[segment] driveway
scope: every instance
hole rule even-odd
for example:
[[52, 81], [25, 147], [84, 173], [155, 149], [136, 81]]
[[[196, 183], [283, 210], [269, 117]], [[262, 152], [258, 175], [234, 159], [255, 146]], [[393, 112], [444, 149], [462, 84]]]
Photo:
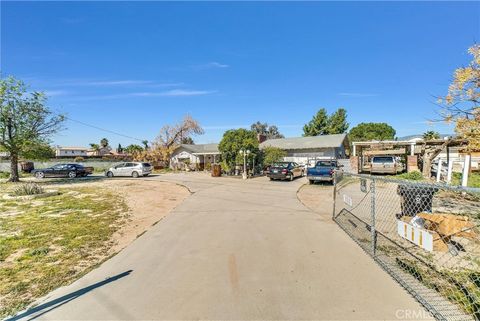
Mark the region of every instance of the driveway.
[[28, 319], [38, 316], [42, 319], [135, 319], [184, 320], [189, 319], [236, 320], [393, 319], [405, 317], [409, 311], [418, 314], [424, 310], [327, 217], [313, 212], [297, 200], [296, 192], [306, 179], [298, 179], [292, 182], [271, 182], [264, 177], [246, 181], [230, 178], [212, 178], [204, 174], [188, 173], [163, 175], [152, 179], [175, 182], [187, 186], [193, 193], [170, 214], [121, 252], [73, 284], [56, 290], [41, 302], [38, 309], [19, 316]]

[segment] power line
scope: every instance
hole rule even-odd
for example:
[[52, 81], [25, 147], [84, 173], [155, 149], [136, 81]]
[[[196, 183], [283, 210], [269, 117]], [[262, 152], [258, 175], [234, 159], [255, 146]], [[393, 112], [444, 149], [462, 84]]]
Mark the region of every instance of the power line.
[[146, 139], [142, 139], [126, 135], [110, 130], [93, 125], [77, 120], [71, 118], [64, 115], [64, 118], [73, 122], [75, 122], [83, 125], [89, 127], [102, 131], [110, 133], [116, 135], [120, 136], [141, 142], [142, 142]]

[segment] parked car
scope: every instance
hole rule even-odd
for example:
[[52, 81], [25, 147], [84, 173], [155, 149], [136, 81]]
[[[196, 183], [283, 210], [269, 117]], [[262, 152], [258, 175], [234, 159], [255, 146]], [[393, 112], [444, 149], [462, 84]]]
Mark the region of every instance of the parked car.
[[315, 167], [309, 167], [307, 170], [307, 178], [312, 185], [316, 181], [325, 181], [334, 183], [335, 171], [337, 171], [337, 178], [343, 176], [343, 172], [340, 170], [343, 165], [339, 165], [336, 160], [320, 160], [316, 162]]
[[272, 165], [267, 173], [267, 177], [271, 180], [275, 180], [277, 179], [284, 180], [288, 179], [292, 181], [296, 177], [302, 177], [304, 174], [304, 168], [296, 163], [294, 162], [279, 162]]
[[403, 167], [401, 163], [397, 159], [397, 157], [393, 156], [375, 156], [371, 158], [370, 170], [371, 174], [395, 174], [403, 172]]
[[136, 178], [142, 176], [147, 176], [151, 173], [153, 168], [151, 164], [144, 162], [128, 162], [124, 163], [120, 163], [110, 168], [106, 171], [106, 177], [123, 176], [130, 176]]
[[85, 167], [80, 164], [57, 164], [51, 167], [43, 169], [37, 169], [32, 171], [32, 173], [35, 177], [39, 179], [47, 177], [69, 177], [67, 178], [84, 177], [93, 173], [93, 167]]

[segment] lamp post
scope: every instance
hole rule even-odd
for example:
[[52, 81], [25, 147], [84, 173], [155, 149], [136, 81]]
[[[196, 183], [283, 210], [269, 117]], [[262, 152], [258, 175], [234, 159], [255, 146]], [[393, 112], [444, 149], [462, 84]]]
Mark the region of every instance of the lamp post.
[[247, 155], [251, 154], [250, 153], [250, 150], [246, 150], [242, 149], [240, 151], [241, 156], [242, 154], [244, 158], [243, 167], [244, 167], [242, 177], [245, 181], [247, 178], [246, 165], [246, 161]]

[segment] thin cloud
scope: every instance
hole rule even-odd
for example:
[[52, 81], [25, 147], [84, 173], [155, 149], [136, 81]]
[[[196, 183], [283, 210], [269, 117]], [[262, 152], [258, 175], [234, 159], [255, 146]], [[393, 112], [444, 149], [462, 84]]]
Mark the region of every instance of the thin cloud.
[[177, 89], [173, 90], [170, 90], [159, 94], [162, 96], [194, 96], [207, 95], [212, 94], [218, 92], [216, 91], [196, 90], [190, 90]]
[[231, 67], [227, 64], [225, 64], [217, 62], [208, 62], [210, 63], [202, 64], [201, 64], [193, 66], [193, 69], [198, 70], [214, 69], [219, 68], [227, 68]]
[[349, 92], [341, 92], [343, 93], [338, 93], [339, 96], [354, 97], [374, 97], [379, 96], [379, 94], [373, 93], [367, 93]]
[[84, 96], [72, 97], [72, 100], [88, 101], [97, 100], [110, 100], [127, 98], [138, 97], [180, 97], [199, 96], [212, 94], [218, 91], [196, 90], [179, 90], [171, 90], [159, 92], [133, 92], [120, 94], [102, 95], [88, 96]]
[[95, 81], [85, 82], [84, 85], [99, 86], [109, 86], [128, 85], [140, 85], [149, 84], [153, 83], [153, 81], [139, 80], [108, 80], [104, 81]]
[[44, 93], [47, 97], [64, 96], [70, 94], [66, 91], [62, 90], [46, 90], [48, 91], [44, 91]]

